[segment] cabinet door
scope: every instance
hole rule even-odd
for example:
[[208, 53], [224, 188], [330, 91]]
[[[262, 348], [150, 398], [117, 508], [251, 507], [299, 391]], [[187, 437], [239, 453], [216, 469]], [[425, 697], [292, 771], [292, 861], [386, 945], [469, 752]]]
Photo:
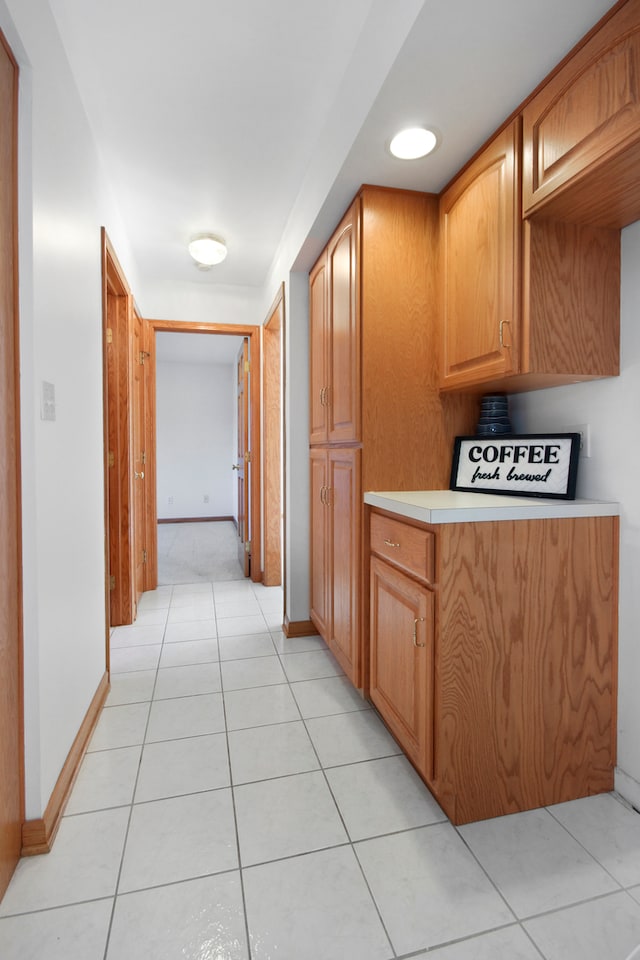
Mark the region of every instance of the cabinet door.
[[328, 361], [327, 284], [327, 258], [325, 252], [310, 273], [309, 287], [310, 311], [310, 428], [309, 444], [326, 443], [327, 439], [328, 381]]
[[329, 375], [328, 402], [328, 442], [350, 442], [360, 440], [360, 370], [361, 364], [358, 265], [360, 225], [360, 200], [357, 199], [346, 214], [327, 247], [328, 287], [328, 353]]
[[331, 516], [331, 550], [332, 622], [330, 646], [340, 665], [354, 685], [358, 687], [362, 686], [361, 673], [359, 606], [360, 591], [361, 545], [361, 511], [360, 450], [351, 448], [330, 449], [328, 456], [329, 470], [329, 496]]
[[325, 641], [329, 642], [330, 618], [330, 577], [329, 528], [328, 469], [327, 449], [313, 447], [310, 451], [310, 491], [311, 503], [310, 520], [311, 524], [310, 539], [310, 617]]
[[434, 604], [433, 593], [376, 557], [372, 557], [370, 579], [370, 697], [397, 739], [418, 770], [429, 780], [433, 779], [432, 754], [434, 631]]
[[519, 165], [520, 121], [516, 120], [491, 143], [441, 197], [441, 219], [444, 293], [443, 386], [466, 386], [518, 372], [518, 344], [520, 317], [520, 252]]
[[581, 47], [523, 109], [523, 208], [526, 216], [539, 211], [545, 216], [620, 227], [638, 218], [640, 207], [640, 186], [637, 172], [640, 153], [640, 91], [637, 81], [640, 70], [640, 25], [638, 0], [627, 3]]

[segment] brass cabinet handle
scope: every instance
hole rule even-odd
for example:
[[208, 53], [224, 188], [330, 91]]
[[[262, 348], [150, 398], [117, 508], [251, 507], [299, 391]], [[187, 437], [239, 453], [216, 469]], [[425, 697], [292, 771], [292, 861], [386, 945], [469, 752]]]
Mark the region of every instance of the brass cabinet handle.
[[384, 541], [385, 545], [386, 545], [393, 548], [397, 548], [401, 547], [399, 542], [395, 542], [389, 539], [385, 538]]
[[503, 350], [507, 346], [508, 349], [511, 346], [509, 345], [505, 345], [504, 340], [504, 328], [505, 324], [509, 325], [511, 321], [507, 320], [501, 320], [499, 326], [499, 338], [500, 346]]
[[414, 619], [413, 638], [413, 645], [416, 647], [424, 647], [427, 645], [424, 643], [418, 643], [417, 638], [417, 624], [425, 621], [425, 617], [422, 617]]

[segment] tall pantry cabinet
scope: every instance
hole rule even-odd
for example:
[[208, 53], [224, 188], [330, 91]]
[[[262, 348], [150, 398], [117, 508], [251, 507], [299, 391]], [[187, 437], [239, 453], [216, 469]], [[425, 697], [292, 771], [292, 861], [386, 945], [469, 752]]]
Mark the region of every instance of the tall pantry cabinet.
[[361, 189], [310, 273], [310, 291], [311, 619], [351, 681], [360, 688], [365, 679], [363, 636], [368, 629], [368, 552], [365, 547], [363, 492], [369, 490], [447, 489], [454, 437], [472, 432], [477, 417], [478, 399], [464, 394], [439, 395], [439, 335], [437, 310], [438, 199], [428, 194], [366, 186]]

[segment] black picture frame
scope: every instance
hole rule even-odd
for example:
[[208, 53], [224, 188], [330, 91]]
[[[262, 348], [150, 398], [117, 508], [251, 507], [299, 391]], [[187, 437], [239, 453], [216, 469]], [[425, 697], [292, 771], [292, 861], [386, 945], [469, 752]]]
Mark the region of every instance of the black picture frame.
[[579, 433], [555, 433], [547, 434], [506, 435], [462, 437], [455, 437], [450, 483], [450, 490], [550, 499], [575, 499], [576, 482], [581, 439]]

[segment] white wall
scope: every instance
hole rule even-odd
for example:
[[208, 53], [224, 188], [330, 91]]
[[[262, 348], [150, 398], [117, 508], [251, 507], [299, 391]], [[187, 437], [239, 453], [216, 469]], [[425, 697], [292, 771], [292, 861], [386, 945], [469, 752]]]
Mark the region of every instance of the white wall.
[[616, 786], [635, 806], [640, 806], [640, 646], [640, 498], [639, 494], [640, 454], [638, 415], [640, 411], [640, 324], [637, 319], [640, 308], [640, 222], [625, 229], [622, 235], [621, 345], [621, 375], [616, 378], [519, 395], [511, 397], [510, 406], [515, 428], [523, 432], [554, 430], [577, 424], [590, 424], [592, 457], [579, 461], [577, 496], [618, 501], [621, 509], [620, 530], [619, 675], [618, 762]]
[[[26, 818], [40, 818], [105, 668], [105, 581], [103, 504], [101, 290], [100, 227], [105, 223], [132, 284], [136, 279], [125, 236], [48, 7], [44, 0], [0, 0], [0, 24], [20, 64], [19, 175], [20, 331], [21, 346], [21, 410], [23, 506], [25, 761]], [[43, 422], [39, 416], [39, 394], [42, 380], [55, 384], [57, 407], [56, 422]]]
[[233, 365], [166, 362], [159, 361], [156, 368], [157, 388], [157, 484], [159, 519], [177, 518], [234, 516], [235, 510], [234, 486], [236, 478], [231, 466], [236, 461], [235, 414], [235, 371]]

